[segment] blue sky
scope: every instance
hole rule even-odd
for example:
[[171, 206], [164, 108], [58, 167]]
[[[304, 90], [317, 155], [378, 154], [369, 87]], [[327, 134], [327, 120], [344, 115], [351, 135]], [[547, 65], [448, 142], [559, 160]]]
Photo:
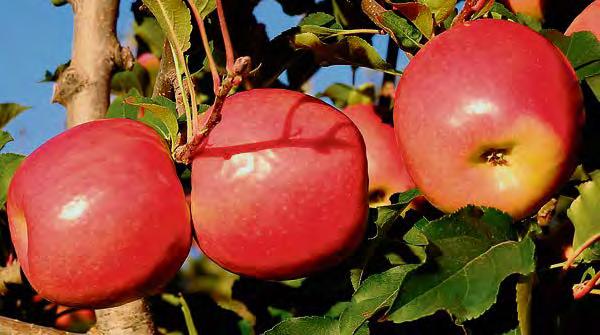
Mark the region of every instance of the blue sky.
[[[20, 0], [16, 1], [3, 1], [0, 12], [0, 42], [4, 46], [0, 54], [0, 102], [14, 102], [33, 107], [9, 123], [6, 128], [16, 140], [5, 147], [5, 151], [28, 154], [48, 139], [64, 130], [65, 118], [64, 108], [57, 104], [51, 104], [52, 83], [39, 83], [45, 72], [68, 60], [70, 56], [70, 48], [72, 36], [72, 12], [70, 6], [54, 7], [49, 0]], [[255, 13], [261, 22], [267, 22], [267, 32], [271, 38], [297, 24], [300, 18], [284, 16], [281, 7], [273, 0], [263, 0], [256, 9]], [[348, 66], [335, 66], [321, 69], [312, 79], [311, 93], [318, 93], [334, 82], [351, 83], [351, 72]], [[130, 29], [133, 19], [129, 9], [133, 1], [121, 0], [121, 15], [118, 22], [118, 33], [121, 41], [125, 41], [130, 34]], [[357, 74], [357, 84], [369, 81], [379, 82], [382, 74], [368, 70], [360, 70]], [[374, 46], [384, 55], [388, 37], [377, 36], [374, 41]]]

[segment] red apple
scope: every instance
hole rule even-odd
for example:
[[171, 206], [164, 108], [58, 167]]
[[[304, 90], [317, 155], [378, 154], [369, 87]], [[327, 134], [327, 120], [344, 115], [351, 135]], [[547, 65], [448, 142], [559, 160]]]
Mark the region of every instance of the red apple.
[[518, 219], [529, 215], [548, 199], [572, 172], [580, 132], [584, 117], [581, 91], [574, 71], [564, 56], [547, 40], [527, 27], [507, 21], [483, 19], [461, 25], [441, 34], [430, 42], [412, 59], [402, 77], [396, 95], [394, 115], [396, 133], [408, 171], [417, 186], [431, 203], [443, 211], [450, 212], [468, 204], [496, 207]]
[[166, 145], [154, 130], [138, 122], [125, 119], [110, 119], [90, 122], [70, 129], [48, 141], [29, 156], [17, 171], [9, 187], [7, 206], [11, 235], [22, 269], [33, 287], [46, 299], [67, 306], [105, 307], [127, 302], [156, 291], [174, 275], [187, 256], [191, 241], [191, 226], [184, 194]]
[[544, 8], [546, 1], [544, 0], [503, 0], [502, 2], [508, 6], [513, 12], [518, 13], [524, 14], [532, 17], [538, 20], [542, 20], [544, 16]]
[[240, 274], [265, 279], [287, 279], [301, 277], [338, 262], [351, 253], [363, 238], [368, 210], [368, 183], [365, 147], [359, 131], [349, 119], [334, 108], [317, 99], [298, 92], [276, 89], [257, 89], [237, 94], [227, 99], [223, 109], [223, 120], [209, 136], [204, 150], [193, 159], [191, 204], [193, 221], [200, 247], [207, 256], [227, 270]]
[[381, 118], [377, 114], [374, 106], [370, 104], [351, 105], [342, 112], [349, 117], [359, 129], [365, 141], [368, 165], [369, 187], [369, 199], [372, 206], [386, 205], [390, 203], [389, 198], [393, 193], [403, 192], [415, 187], [414, 183], [407, 172], [397, 144], [393, 127], [382, 122]]
[[576, 17], [568, 28], [565, 33], [566, 35], [570, 35], [575, 32], [584, 31], [590, 31], [595, 35], [598, 40], [600, 40], [600, 0], [596, 0], [588, 6]]

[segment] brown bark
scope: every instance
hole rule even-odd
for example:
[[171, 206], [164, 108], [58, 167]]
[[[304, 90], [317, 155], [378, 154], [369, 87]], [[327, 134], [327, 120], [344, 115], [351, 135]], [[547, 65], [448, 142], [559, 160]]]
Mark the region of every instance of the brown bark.
[[27, 323], [0, 316], [0, 334], [7, 335], [75, 335], [75, 333], [71, 333], [50, 328]]
[[109, 101], [111, 74], [115, 68], [132, 68], [134, 60], [132, 54], [127, 48], [121, 47], [116, 37], [116, 19], [118, 14], [119, 0], [69, 0], [74, 13], [74, 33], [71, 62], [70, 66], [61, 74], [55, 86], [52, 101], [60, 103], [67, 108], [67, 126], [70, 127], [103, 117], [108, 109]]
[[151, 315], [145, 300], [141, 299], [119, 306], [111, 308], [96, 310], [97, 322], [95, 326], [88, 334], [117, 334], [122, 335], [153, 334], [157, 334], [156, 330], [152, 321]]

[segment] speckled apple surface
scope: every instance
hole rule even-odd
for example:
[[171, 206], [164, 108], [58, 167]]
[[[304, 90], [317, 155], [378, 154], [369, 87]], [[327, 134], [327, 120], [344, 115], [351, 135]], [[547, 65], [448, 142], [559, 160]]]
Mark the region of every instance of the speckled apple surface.
[[187, 256], [191, 241], [191, 228], [189, 213], [182, 187], [165, 144], [154, 130], [138, 122], [124, 119], [109, 119], [89, 122], [70, 129], [48, 141], [29, 156], [15, 174], [9, 189], [7, 207], [11, 234], [23, 271], [34, 288], [46, 299], [69, 306], [107, 307], [139, 298], [155, 291], [173, 277]]
[[403, 192], [415, 187], [414, 183], [406, 170], [405, 165], [399, 150], [393, 127], [382, 122], [381, 118], [376, 114], [375, 107], [369, 104], [359, 104], [349, 106], [342, 111], [350, 118], [359, 129], [365, 142], [367, 155], [368, 167], [370, 202], [371, 206], [376, 206], [385, 205], [390, 203], [389, 198], [393, 193]]
[[518, 218], [531, 214], [568, 178], [573, 168], [583, 119], [582, 97], [575, 73], [566, 59], [554, 46], [540, 35], [521, 25], [507, 21], [484, 19], [463, 24], [439, 35], [426, 45], [408, 65], [397, 89], [394, 112], [396, 133], [410, 175], [428, 200], [437, 207], [448, 212], [469, 204], [483, 205], [499, 208]]
[[287, 279], [301, 277], [337, 263], [354, 250], [364, 236], [368, 208], [367, 191], [367, 165], [364, 142], [358, 130], [348, 118], [332, 107], [317, 99], [297, 92], [277, 89], [257, 89], [236, 94], [225, 101], [222, 122], [211, 132], [204, 150], [193, 159], [191, 205], [193, 222], [200, 247], [206, 255], [229, 271], [262, 279]]

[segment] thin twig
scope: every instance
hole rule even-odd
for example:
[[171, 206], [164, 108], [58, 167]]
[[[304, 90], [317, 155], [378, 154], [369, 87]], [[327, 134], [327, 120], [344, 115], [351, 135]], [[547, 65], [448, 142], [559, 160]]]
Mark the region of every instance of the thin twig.
[[204, 50], [206, 54], [208, 60], [209, 66], [213, 81], [213, 88], [215, 95], [220, 85], [220, 77], [211, 51], [204, 21], [199, 12], [193, 1], [189, 0], [188, 1], [189, 4], [199, 28]]
[[235, 57], [233, 48], [230, 36], [222, 3], [222, 0], [216, 0], [217, 6], [217, 12], [220, 24], [221, 33], [223, 38], [224, 45], [226, 57], [226, 68], [228, 73], [234, 72], [234, 65]]
[[567, 270], [572, 266], [576, 259], [580, 255], [588, 248], [593, 244], [598, 241], [600, 241], [600, 234], [596, 234], [587, 240], [571, 254], [565, 263], [563, 267], [563, 270]]
[[228, 74], [221, 84], [217, 92], [213, 105], [207, 113], [209, 114], [199, 132], [194, 135], [193, 139], [183, 146], [178, 147], [175, 151], [175, 159], [181, 163], [188, 164], [196, 153], [198, 149], [211, 132], [221, 120], [222, 117], [221, 112], [226, 98], [233, 88], [238, 86], [250, 72], [251, 66], [251, 61], [250, 57], [240, 57], [235, 62], [233, 68], [233, 72]]
[[600, 278], [600, 271], [596, 273], [592, 279], [579, 284], [573, 286], [573, 295], [574, 299], [580, 299], [584, 297], [586, 295], [591, 292], [594, 287], [599, 284]]

